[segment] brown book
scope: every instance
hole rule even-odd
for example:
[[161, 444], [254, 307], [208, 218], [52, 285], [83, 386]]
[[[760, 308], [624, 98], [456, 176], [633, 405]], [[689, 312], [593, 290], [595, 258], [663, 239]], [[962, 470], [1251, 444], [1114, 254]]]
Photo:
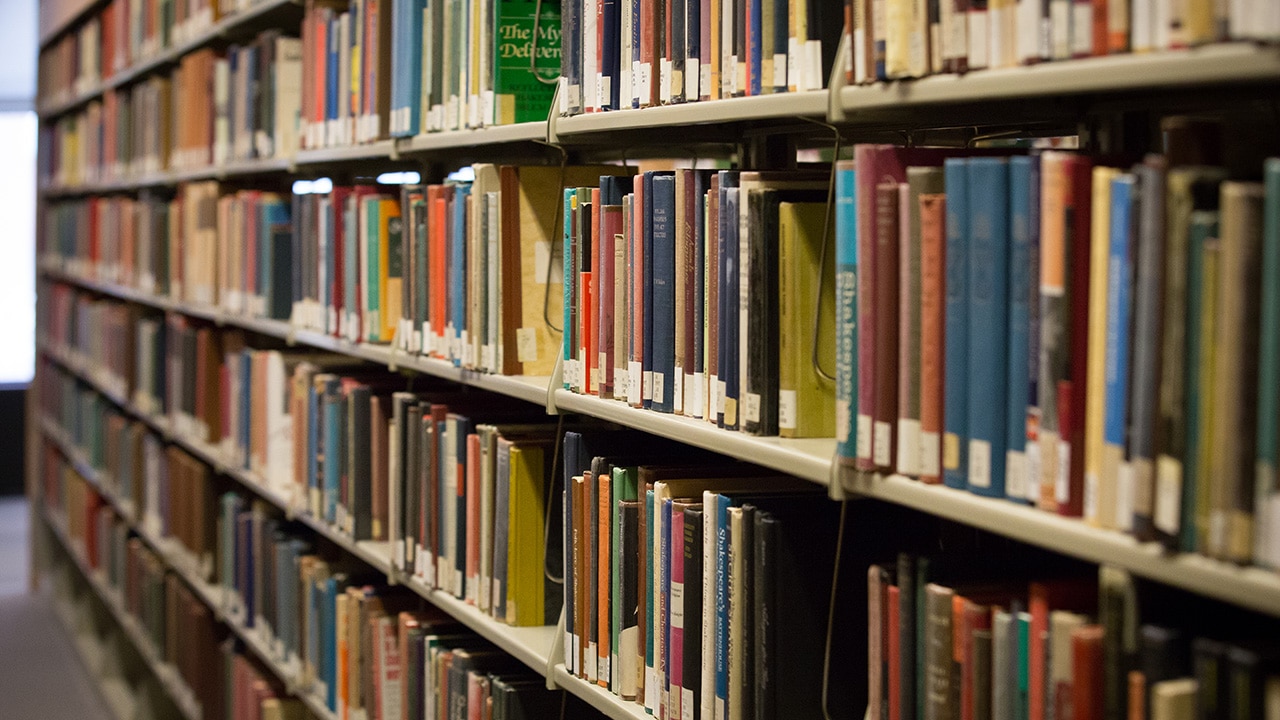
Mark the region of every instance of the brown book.
[[1218, 320], [1215, 335], [1216, 356], [1213, 400], [1216, 405], [1215, 437], [1232, 440], [1213, 444], [1211, 528], [1225, 528], [1222, 538], [1214, 538], [1210, 533], [1210, 550], [1213, 555], [1232, 562], [1248, 563], [1252, 556], [1256, 433], [1260, 283], [1263, 185], [1255, 183], [1224, 182], [1221, 187], [1222, 222]]
[[941, 193], [920, 195], [921, 232], [920, 301], [920, 447], [921, 453], [920, 480], [934, 484], [942, 482], [941, 438], [943, 431], [944, 392], [943, 380], [945, 361], [944, 349], [945, 305], [945, 227], [946, 195]]
[[1075, 154], [1068, 161], [1069, 187], [1064, 211], [1070, 220], [1065, 230], [1069, 261], [1067, 294], [1070, 319], [1066, 324], [1070, 333], [1067, 380], [1055, 388], [1039, 387], [1040, 398], [1056, 391], [1059, 401], [1059, 420], [1060, 436], [1068, 439], [1070, 450], [1066, 503], [1057, 503], [1059, 514], [1075, 517], [1083, 515], [1085, 456], [1085, 411], [1088, 388], [1087, 380], [1088, 350], [1088, 311], [1091, 256], [1090, 252], [1092, 160]]
[[1071, 634], [1072, 654], [1072, 704], [1074, 720], [1103, 720], [1103, 628], [1099, 625], [1089, 625], [1076, 630]]
[[876, 185], [875, 221], [876, 225], [876, 258], [877, 268], [875, 284], [876, 381], [872, 460], [876, 468], [888, 472], [894, 471], [893, 460], [896, 455], [896, 425], [898, 409], [898, 329], [900, 240], [899, 213], [900, 183], [889, 182]]

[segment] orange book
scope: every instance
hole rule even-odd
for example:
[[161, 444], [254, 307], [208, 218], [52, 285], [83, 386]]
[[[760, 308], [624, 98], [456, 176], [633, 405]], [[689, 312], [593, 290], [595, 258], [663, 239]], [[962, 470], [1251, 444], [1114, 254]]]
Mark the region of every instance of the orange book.
[[429, 228], [428, 238], [429, 254], [428, 266], [429, 270], [428, 288], [430, 293], [428, 315], [431, 326], [432, 342], [431, 355], [438, 357], [445, 357], [445, 340], [447, 285], [448, 204], [453, 192], [451, 186], [433, 185], [428, 188]]
[[478, 597], [479, 581], [480, 485], [481, 480], [480, 439], [478, 434], [473, 433], [467, 436], [466, 520], [467, 534], [466, 538], [465, 601], [475, 606]]
[[[610, 525], [611, 517], [611, 474], [602, 473], [595, 479], [598, 490], [597, 565], [597, 642], [598, 667], [602, 670], [608, 669], [611, 648], [610, 615], [611, 608], [609, 598], [611, 583], [610, 563], [612, 552]], [[603, 687], [609, 688], [609, 672], [602, 672], [597, 680], [597, 684]]]
[[1128, 673], [1128, 711], [1127, 716], [1128, 720], [1146, 720], [1146, 679], [1144, 673], [1134, 669]]
[[888, 585], [886, 594], [885, 611], [887, 615], [887, 692], [888, 720], [901, 720], [900, 693], [901, 695], [900, 614], [899, 609], [900, 591], [897, 585]]
[[1049, 631], [1050, 610], [1057, 609], [1080, 611], [1092, 610], [1096, 603], [1098, 589], [1094, 583], [1078, 580], [1064, 580], [1056, 582], [1032, 582], [1029, 587], [1028, 608], [1031, 616], [1028, 665], [1030, 720], [1044, 720], [1045, 695], [1048, 684], [1045, 647], [1045, 639]]
[[943, 431], [945, 346], [944, 330], [945, 320], [945, 300], [946, 194], [922, 194], [920, 198], [921, 240], [920, 399], [920, 478], [924, 483], [937, 484], [942, 482], [941, 461], [941, 439]]

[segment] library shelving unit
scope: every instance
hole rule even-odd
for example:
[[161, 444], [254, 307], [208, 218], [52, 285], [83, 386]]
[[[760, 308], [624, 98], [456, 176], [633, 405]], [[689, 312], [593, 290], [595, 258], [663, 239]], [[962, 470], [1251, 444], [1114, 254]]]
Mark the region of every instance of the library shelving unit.
[[[982, 135], [987, 128], [1028, 131], [1081, 127], [1086, 118], [1145, 107], [1156, 99], [1214, 103], [1227, 94], [1260, 100], [1280, 88], [1280, 47], [1248, 42], [1231, 42], [1190, 49], [1059, 61], [1037, 65], [858, 86], [845, 85], [842, 73], [834, 73], [828, 90], [559, 117], [555, 112], [544, 122], [437, 133], [336, 149], [304, 150], [278, 157], [71, 186], [42, 186], [39, 201], [168, 187], [191, 180], [263, 177], [275, 181], [322, 176], [333, 165], [377, 173], [394, 165], [492, 158], [546, 157], [549, 148], [586, 156], [616, 153], [659, 154], [676, 131], [683, 142], [736, 146], [793, 135], [827, 138], [834, 129], [846, 140], [918, 135], [926, 140], [932, 131], [958, 132], [962, 140]], [[354, 343], [282, 321], [244, 317], [107, 282], [41, 258], [37, 270], [41, 278], [158, 311], [196, 318], [398, 370], [424, 374], [545, 407], [548, 413], [589, 416], [794, 475], [824, 486], [833, 499], [870, 498], [906, 507], [1089, 562], [1112, 565], [1157, 582], [1271, 616], [1280, 616], [1280, 575], [1264, 568], [1245, 567], [1193, 554], [1173, 554], [1119, 532], [1088, 526], [1085, 522], [898, 476], [855, 472], [836, 461], [836, 440], [762, 438], [720, 429], [703, 421], [646, 411], [564, 389], [559, 364], [551, 377], [510, 377], [472, 371], [382, 345]], [[388, 583], [406, 586], [546, 678], [547, 687], [565, 689], [613, 719], [646, 717], [643, 706], [625, 701], [565, 670], [561, 629], [554, 627], [515, 628], [502, 624], [457, 598], [429, 587], [395, 567], [389, 543], [356, 541], [277, 492], [258, 474], [233, 466], [219, 449], [175, 430], [164, 416], [144, 410], [113, 388], [88, 359], [42, 339], [37, 353], [94, 388], [125, 413], [386, 577]], [[82, 477], [102, 494], [145, 542], [203, 599], [216, 615], [319, 718], [334, 716], [261, 637], [230, 613], [220, 590], [200, 578], [181, 551], [136, 522], [129, 500], [117, 497], [54, 421], [36, 415], [27, 426], [56, 445]], [[292, 0], [261, 0], [129, 69], [71, 96], [40, 98], [39, 113], [45, 123], [84, 106], [108, 91], [170, 66], [190, 51], [296, 20], [300, 13]], [[65, 548], [185, 718], [200, 717], [189, 692], [121, 608], [117, 597], [82, 562], [59, 520], [35, 509], [36, 517]], [[43, 2], [42, 47], [66, 32], [103, 3]]]

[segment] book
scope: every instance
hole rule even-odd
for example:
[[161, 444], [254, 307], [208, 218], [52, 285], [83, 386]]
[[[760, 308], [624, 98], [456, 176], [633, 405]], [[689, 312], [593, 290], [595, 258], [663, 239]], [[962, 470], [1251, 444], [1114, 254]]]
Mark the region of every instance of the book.
[[1007, 324], [1009, 240], [1008, 229], [1008, 164], [1003, 158], [969, 158], [967, 182], [970, 188], [991, 188], [991, 193], [969, 193], [969, 258], [967, 283], [969, 306], [969, 363], [967, 381], [968, 472], [967, 487], [977, 494], [1000, 496], [1004, 494], [1005, 470], [1007, 337], [1003, 331]]

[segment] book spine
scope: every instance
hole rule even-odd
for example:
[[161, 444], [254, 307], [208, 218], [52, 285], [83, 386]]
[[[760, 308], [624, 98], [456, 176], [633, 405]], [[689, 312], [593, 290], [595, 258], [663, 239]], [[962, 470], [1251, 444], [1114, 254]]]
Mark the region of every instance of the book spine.
[[674, 384], [675, 276], [675, 230], [674, 225], [675, 183], [672, 175], [657, 175], [653, 180], [652, 242], [653, 246], [653, 339], [654, 343], [653, 378], [653, 409], [667, 413], [674, 412]]
[[1007, 331], [1008, 347], [1007, 368], [1006, 451], [1006, 497], [1022, 503], [1028, 499], [1027, 485], [1031, 482], [1028, 472], [1027, 411], [1029, 404], [1030, 308], [1031, 296], [1031, 209], [1032, 157], [1013, 157], [1009, 163], [1009, 229], [1010, 233], [1009, 256]]
[[945, 349], [946, 239], [946, 194], [939, 193], [920, 195], [921, 241], [920, 437], [920, 480], [930, 484], [942, 482], [942, 443], [943, 429]]
[[968, 280], [969, 270], [969, 209], [967, 160], [947, 158], [944, 165], [947, 195], [946, 202], [945, 294], [943, 431], [942, 456], [944, 483], [950, 487], [963, 488], [967, 486], [969, 467], [967, 455], [969, 438], [967, 392], [961, 379], [968, 379], [969, 352], [967, 327], [969, 322]]
[[969, 192], [969, 247], [968, 260], [969, 362], [967, 379], [968, 445], [968, 487], [979, 495], [1004, 496], [1007, 392], [1008, 267], [1009, 263], [1008, 200], [1009, 179], [1007, 162], [1001, 158], [970, 158], [968, 165], [968, 184], [971, 189], [984, 188], [983, 192]]
[[1100, 502], [1100, 493], [1105, 402], [1104, 384], [1105, 380], [1108, 300], [1108, 278], [1111, 198], [1111, 179], [1120, 173], [1113, 168], [1094, 168], [1092, 184], [1092, 219], [1088, 316], [1088, 360], [1087, 383], [1090, 389], [1085, 414], [1085, 466], [1083, 511], [1086, 522], [1095, 525], [1105, 525], [1101, 513], [1107, 511]]
[[1155, 539], [1153, 519], [1155, 494], [1155, 468], [1154, 435], [1157, 411], [1160, 363], [1163, 272], [1165, 265], [1164, 249], [1166, 240], [1165, 177], [1163, 160], [1152, 157], [1135, 168], [1139, 190], [1136, 245], [1134, 249], [1135, 287], [1133, 318], [1133, 364], [1131, 381], [1129, 430], [1127, 438], [1127, 452], [1132, 470], [1132, 525], [1135, 536], [1144, 541]]
[[898, 374], [898, 333], [896, 325], [898, 320], [900, 243], [900, 183], [888, 182], [876, 185], [875, 201], [876, 243], [875, 314], [876, 341], [875, 376], [875, 409], [873, 421], [872, 460], [875, 468], [892, 472], [896, 446], [896, 421], [898, 414], [897, 382]]
[[1280, 518], [1280, 502], [1277, 498], [1277, 443], [1280, 438], [1280, 159], [1270, 158], [1264, 165], [1265, 189], [1261, 261], [1258, 351], [1258, 388], [1255, 493], [1255, 562], [1272, 568], [1280, 566], [1280, 541], [1275, 536]]
[[855, 151], [855, 162], [858, 169], [855, 179], [855, 202], [857, 266], [856, 270], [857, 292], [856, 343], [857, 347], [856, 372], [857, 385], [856, 422], [852, 430], [856, 437], [857, 458], [855, 464], [858, 470], [873, 470], [873, 423], [876, 395], [875, 371], [877, 340], [875, 333], [877, 264], [876, 225], [876, 181], [874, 177], [876, 156], [883, 149], [870, 146], [856, 146]]
[[1128, 421], [1128, 412], [1130, 359], [1133, 261], [1131, 255], [1138, 187], [1136, 176], [1123, 173], [1111, 181], [1111, 192], [1107, 278], [1106, 349], [1104, 382], [1105, 408], [1098, 502], [1100, 511], [1105, 507], [1109, 511], [1101, 515], [1105, 526], [1128, 530], [1132, 519], [1132, 476], [1125, 455], [1125, 437]]
[[858, 401], [857, 384], [859, 375], [858, 358], [858, 228], [855, 197], [855, 165], [851, 162], [839, 162], [836, 171], [836, 295], [837, 325], [836, 425], [837, 454], [843, 464], [853, 464], [857, 457], [857, 433]]

